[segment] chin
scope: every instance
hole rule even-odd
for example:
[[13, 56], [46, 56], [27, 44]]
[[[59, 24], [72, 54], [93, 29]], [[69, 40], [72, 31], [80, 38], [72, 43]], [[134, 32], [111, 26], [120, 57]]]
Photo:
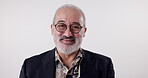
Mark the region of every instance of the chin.
[[69, 55], [73, 53], [79, 49], [80, 48], [80, 44], [78, 45], [76, 45], [76, 43], [72, 45], [68, 45], [61, 43], [62, 44], [57, 44], [56, 46], [57, 50], [64, 54]]
[[73, 53], [79, 49], [82, 41], [82, 38], [78, 38], [74, 41], [76, 42], [72, 44], [65, 44], [61, 41], [60, 40], [59, 38], [54, 38], [54, 40], [56, 47], [58, 51], [64, 54], [69, 55]]

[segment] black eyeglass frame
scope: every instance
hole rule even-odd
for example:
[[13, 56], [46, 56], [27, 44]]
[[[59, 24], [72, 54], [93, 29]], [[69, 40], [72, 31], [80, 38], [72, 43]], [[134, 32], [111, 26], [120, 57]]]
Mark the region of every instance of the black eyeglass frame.
[[[70, 31], [73, 33], [78, 34], [81, 30], [83, 28], [85, 28], [80, 25], [77, 26], [80, 26], [80, 29], [78, 32], [73, 32], [71, 27], [72, 27], [73, 24], [69, 25], [70, 27]], [[62, 33], [66, 31], [68, 27], [68, 25], [64, 24], [66, 25], [66, 29], [63, 31], [58, 31], [57, 26], [59, 23], [55, 24], [56, 25], [53, 24], [54, 27], [55, 25], [55, 29], [59, 32]]]

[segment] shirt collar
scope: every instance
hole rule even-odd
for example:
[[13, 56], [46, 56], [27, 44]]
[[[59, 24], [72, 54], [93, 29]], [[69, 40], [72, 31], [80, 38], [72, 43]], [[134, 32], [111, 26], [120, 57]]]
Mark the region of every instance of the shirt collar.
[[[80, 48], [78, 53], [74, 61], [73, 60], [73, 65], [76, 65], [81, 59], [82, 61], [83, 56], [82, 53], [83, 55], [82, 50], [81, 48]], [[57, 50], [55, 50], [55, 61], [58, 65], [59, 61], [62, 65], [64, 65], [60, 58], [59, 53], [58, 55]]]

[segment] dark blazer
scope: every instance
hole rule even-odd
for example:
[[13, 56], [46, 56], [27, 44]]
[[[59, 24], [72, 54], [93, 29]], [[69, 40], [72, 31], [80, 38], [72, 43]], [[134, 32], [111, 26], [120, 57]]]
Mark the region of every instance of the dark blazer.
[[[56, 67], [55, 60], [55, 49], [48, 51], [39, 55], [34, 56], [25, 60], [23, 65], [22, 68], [20, 75], [20, 77], [18, 78], [55, 78]], [[81, 51], [83, 52], [83, 59], [80, 65], [80, 78], [114, 78], [114, 71], [112, 62], [110, 58], [99, 54], [96, 54], [86, 50]]]

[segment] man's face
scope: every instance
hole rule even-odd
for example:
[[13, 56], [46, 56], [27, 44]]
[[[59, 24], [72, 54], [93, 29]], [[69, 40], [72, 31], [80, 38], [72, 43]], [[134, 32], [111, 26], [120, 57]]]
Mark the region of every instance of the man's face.
[[[81, 13], [77, 10], [70, 8], [66, 8], [68, 9], [62, 9], [58, 11], [55, 17], [54, 24], [55, 25], [61, 25], [59, 26], [67, 25], [67, 29], [63, 32], [56, 31], [58, 30], [54, 27], [56, 26], [51, 26], [52, 32], [52, 33], [56, 47], [58, 51], [67, 55], [71, 54], [79, 49], [82, 41], [83, 36], [84, 37], [86, 30], [86, 29], [83, 25], [83, 21]], [[69, 26], [72, 26], [73, 24], [74, 26], [79, 25], [83, 27], [84, 28], [81, 28], [80, 32], [76, 33], [72, 32], [72, 27]]]

